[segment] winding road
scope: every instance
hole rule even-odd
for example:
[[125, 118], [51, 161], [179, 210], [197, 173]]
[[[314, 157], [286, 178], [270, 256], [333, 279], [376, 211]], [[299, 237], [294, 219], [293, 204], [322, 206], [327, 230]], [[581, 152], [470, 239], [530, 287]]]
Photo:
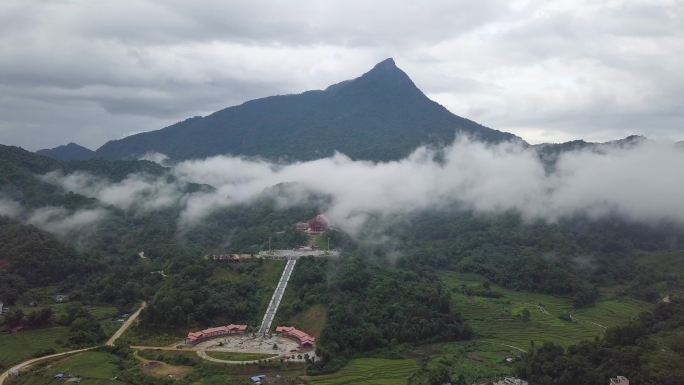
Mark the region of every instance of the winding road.
[[[27, 360], [12, 367], [0, 375], [0, 385], [3, 385], [4, 383], [11, 373], [18, 373], [26, 369], [32, 365], [48, 360], [75, 354], [95, 349], [100, 346], [94, 346], [92, 347], [79, 349], [53, 354]], [[139, 316], [141, 312], [146, 306], [146, 302], [142, 302], [140, 308], [127, 319], [124, 323], [112, 336], [105, 344], [105, 346], [113, 346], [116, 341], [133, 323]]]

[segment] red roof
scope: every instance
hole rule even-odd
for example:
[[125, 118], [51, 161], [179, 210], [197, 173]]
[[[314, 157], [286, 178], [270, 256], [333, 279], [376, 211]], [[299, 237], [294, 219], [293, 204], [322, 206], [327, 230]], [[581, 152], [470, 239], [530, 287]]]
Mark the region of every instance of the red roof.
[[276, 332], [289, 336], [298, 340], [301, 345], [313, 345], [316, 339], [312, 336], [303, 331], [299, 330], [294, 327], [281, 326], [276, 327]]
[[327, 218], [322, 214], [318, 214], [313, 218], [309, 220], [309, 225], [319, 224], [319, 225], [327, 227], [329, 226], [329, 222]]
[[229, 325], [217, 327], [210, 328], [195, 332], [189, 332], [186, 339], [191, 342], [195, 342], [202, 339], [215, 336], [229, 334], [244, 333], [247, 329], [247, 325], [243, 325], [229, 324]]

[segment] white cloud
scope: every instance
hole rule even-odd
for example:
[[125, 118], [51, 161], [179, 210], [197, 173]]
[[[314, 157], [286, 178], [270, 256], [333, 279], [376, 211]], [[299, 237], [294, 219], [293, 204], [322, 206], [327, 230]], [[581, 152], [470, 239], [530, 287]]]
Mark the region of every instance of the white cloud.
[[[256, 197], [272, 196], [281, 207], [301, 204], [318, 205], [313, 197], [324, 196], [323, 208], [337, 227], [356, 235], [369, 218], [386, 218], [454, 205], [482, 214], [519, 213], [524, 219], [553, 221], [582, 214], [594, 218], [617, 214], [626, 220], [653, 223], [670, 220], [684, 225], [684, 209], [680, 203], [684, 192], [684, 175], [679, 171], [684, 162], [684, 150], [671, 144], [646, 141], [627, 147], [604, 147], [600, 152], [584, 151], [568, 152], [559, 157], [554, 172], [548, 172], [533, 150], [509, 143], [490, 145], [461, 138], [440, 153], [422, 147], [403, 160], [379, 163], [353, 160], [342, 154], [322, 159], [285, 165], [225, 156], [181, 162], [169, 168], [171, 175], [154, 176], [134, 173], [117, 183], [82, 172], [65, 175], [55, 172], [44, 175], [42, 179], [76, 193], [95, 198], [102, 204], [102, 208], [71, 213], [63, 209], [51, 207], [30, 212], [28, 221], [54, 232], [65, 231], [102, 218], [108, 206], [144, 213], [171, 207], [179, 208], [178, 226], [181, 230], [195, 225], [217, 210], [238, 204], [250, 204]], [[20, 207], [6, 200], [0, 200], [0, 212], [21, 213]], [[212, 185], [215, 189], [189, 192], [188, 183]], [[293, 218], [293, 223], [302, 218]]]
[[108, 212], [104, 208], [83, 209], [72, 211], [67, 210], [61, 207], [50, 206], [33, 209], [26, 209], [20, 203], [5, 197], [0, 197], [0, 216], [6, 216], [38, 227], [49, 232], [64, 236], [77, 233], [77, 238], [81, 237], [107, 216]]
[[678, 170], [684, 162], [684, 152], [669, 144], [646, 142], [631, 148], [613, 148], [601, 153], [585, 151], [567, 153], [560, 157], [555, 173], [547, 174], [543, 165], [532, 151], [510, 144], [492, 146], [461, 139], [445, 150], [443, 159], [437, 161], [432, 151], [422, 148], [403, 160], [384, 163], [354, 161], [341, 154], [319, 160], [283, 165], [220, 156], [201, 160], [183, 162], [176, 166], [175, 172], [179, 179], [216, 186], [216, 192], [188, 196], [181, 218], [181, 224], [193, 224], [218, 208], [249, 201], [269, 187], [284, 183], [301, 187], [290, 195], [292, 204], [305, 202], [301, 190], [309, 191], [331, 197], [327, 215], [346, 231], [357, 232], [368, 215], [385, 216], [456, 204], [479, 213], [519, 212], [525, 218], [551, 221], [580, 214], [598, 217], [609, 214], [620, 215], [629, 220], [654, 222], [668, 220], [684, 223], [684, 210], [679, 210], [681, 197], [684, 192], [684, 178]]
[[85, 209], [72, 212], [60, 207], [44, 207], [31, 212], [26, 221], [28, 223], [36, 226], [53, 233], [61, 235], [66, 235], [76, 231], [82, 231], [90, 229], [100, 221], [106, 217], [107, 213], [105, 209]]
[[182, 190], [185, 186], [176, 182], [145, 174], [132, 174], [116, 184], [105, 179], [82, 172], [76, 172], [65, 176], [59, 171], [53, 171], [41, 177], [43, 181], [60, 186], [67, 191], [72, 191], [85, 196], [97, 199], [104, 204], [114, 206], [124, 210], [132, 209], [142, 211], [155, 210], [181, 204], [179, 203], [183, 196]]
[[19, 203], [7, 198], [0, 197], [0, 216], [6, 216], [11, 218], [15, 218], [21, 214], [23, 210]]

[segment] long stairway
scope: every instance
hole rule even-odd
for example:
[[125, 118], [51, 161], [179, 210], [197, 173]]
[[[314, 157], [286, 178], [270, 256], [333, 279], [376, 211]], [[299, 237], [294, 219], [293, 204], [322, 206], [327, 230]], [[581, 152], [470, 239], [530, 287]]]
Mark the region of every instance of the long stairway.
[[265, 334], [269, 332], [273, 320], [275, 316], [283, 296], [291, 275], [294, 269], [297, 259], [289, 259], [281, 276], [262, 321], [261, 325], [258, 332], [260, 334]]

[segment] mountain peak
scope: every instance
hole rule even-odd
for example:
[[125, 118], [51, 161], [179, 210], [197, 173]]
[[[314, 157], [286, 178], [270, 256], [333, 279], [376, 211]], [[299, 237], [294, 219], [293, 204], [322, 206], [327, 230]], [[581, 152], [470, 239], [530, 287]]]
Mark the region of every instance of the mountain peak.
[[390, 57], [378, 63], [374, 66], [372, 70], [393, 70], [398, 69], [395, 62], [393, 58]]
[[45, 149], [36, 151], [36, 153], [42, 155], [50, 157], [55, 159], [62, 160], [83, 160], [92, 158], [95, 154], [95, 152], [76, 143], [71, 142], [66, 145], [57, 146], [57, 147], [49, 149]]
[[387, 58], [359, 77], [332, 85], [323, 90], [310, 91], [299, 94], [267, 97], [224, 109], [192, 122], [182, 122], [157, 131], [143, 133], [107, 143], [96, 152], [99, 157], [118, 158], [136, 157], [149, 152], [165, 153], [172, 161], [225, 154], [260, 157], [280, 161], [310, 160], [330, 156], [338, 151], [354, 159], [384, 161], [400, 159], [407, 156], [420, 146], [427, 145], [441, 146], [452, 142], [458, 132], [487, 142], [496, 143], [508, 140], [523, 141], [513, 135], [496, 131], [455, 115], [423, 94], [404, 71], [397, 67], [393, 58]]

